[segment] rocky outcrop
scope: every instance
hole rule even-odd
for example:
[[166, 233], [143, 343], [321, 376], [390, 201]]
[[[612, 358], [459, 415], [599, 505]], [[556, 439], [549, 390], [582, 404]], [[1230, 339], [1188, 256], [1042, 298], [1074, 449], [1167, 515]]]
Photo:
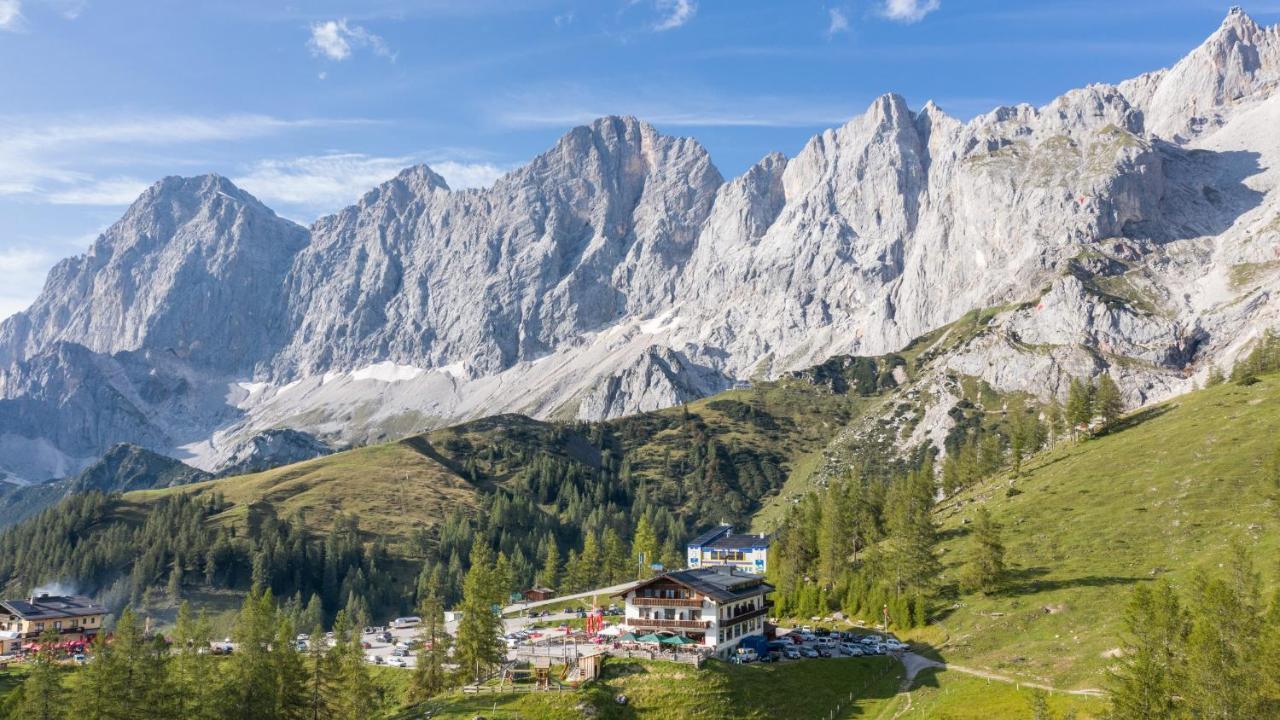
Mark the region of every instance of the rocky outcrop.
[[32, 485], [0, 484], [0, 528], [14, 524], [56, 503], [69, 495], [88, 492], [97, 492], [108, 494], [176, 486], [209, 479], [209, 474], [170, 458], [134, 445], [122, 444], [115, 446], [75, 476]]
[[962, 123], [931, 103], [918, 110], [888, 93], [846, 124], [817, 135], [792, 159], [772, 153], [739, 177], [725, 181], [696, 141], [665, 136], [639, 119], [611, 117], [571, 130], [551, 149], [486, 189], [455, 191], [426, 166], [413, 167], [306, 231], [280, 218], [222, 178], [166, 179], [149, 190], [88, 252], [58, 265], [33, 308], [0, 324], [0, 468], [36, 480], [65, 474], [122, 440], [176, 453], [207, 469], [234, 466], [252, 438], [274, 428], [293, 428], [327, 444], [370, 441], [496, 412], [594, 420], [674, 404], [757, 377], [773, 377], [838, 356], [887, 354], [975, 309], [989, 309], [990, 330], [941, 358], [946, 372], [977, 375], [1000, 389], [1060, 394], [1071, 375], [1112, 372], [1135, 405], [1185, 390], [1212, 363], [1228, 363], [1277, 318], [1270, 291], [1280, 270], [1280, 206], [1275, 193], [1280, 157], [1280, 33], [1234, 10], [1204, 44], [1172, 67], [1116, 85], [1090, 85], [1041, 106], [1013, 105]]
[[311, 459], [332, 453], [333, 449], [308, 433], [286, 428], [276, 428], [254, 435], [229, 452], [227, 462], [219, 471], [219, 475], [231, 475], [257, 472], [276, 467]]

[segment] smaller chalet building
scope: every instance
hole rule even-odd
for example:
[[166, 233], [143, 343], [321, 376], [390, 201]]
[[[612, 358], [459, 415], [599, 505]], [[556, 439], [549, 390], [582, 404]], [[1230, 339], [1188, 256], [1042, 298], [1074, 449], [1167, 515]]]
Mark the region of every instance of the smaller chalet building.
[[687, 546], [687, 567], [692, 568], [719, 566], [735, 568], [744, 572], [763, 575], [767, 572], [768, 554], [771, 538], [763, 534], [734, 534], [732, 525], [722, 524], [696, 537]]
[[686, 636], [707, 650], [722, 657], [728, 657], [744, 637], [763, 636], [768, 607], [767, 594], [774, 589], [758, 575], [745, 573], [728, 567], [691, 568], [667, 573], [642, 582], [617, 595], [625, 599], [625, 623], [637, 634], [668, 632]]
[[105, 607], [84, 596], [58, 596], [42, 594], [23, 600], [0, 600], [0, 637], [3, 641], [4, 652], [11, 652], [10, 641], [17, 643], [35, 641], [48, 629], [57, 630], [63, 642], [87, 642], [100, 631], [107, 611]]

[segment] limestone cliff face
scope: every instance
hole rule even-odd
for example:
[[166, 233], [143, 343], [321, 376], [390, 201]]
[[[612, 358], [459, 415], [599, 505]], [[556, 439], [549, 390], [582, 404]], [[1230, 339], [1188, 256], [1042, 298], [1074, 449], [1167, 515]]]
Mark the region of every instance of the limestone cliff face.
[[1121, 83], [1073, 90], [1043, 107], [1011, 106], [962, 123], [931, 103], [917, 110], [890, 93], [848, 123], [815, 136], [793, 159], [771, 153], [741, 176], [725, 181], [697, 141], [663, 135], [639, 119], [610, 117], [570, 131], [554, 147], [486, 189], [455, 191], [425, 165], [410, 169], [307, 230], [282, 219], [221, 177], [168, 178], [150, 189], [85, 255], [60, 263], [32, 308], [0, 323], [0, 468], [33, 480], [71, 473], [116, 442], [134, 441], [212, 470], [233, 464], [250, 447], [322, 452], [324, 445], [252, 442], [265, 431], [289, 427], [335, 443], [367, 441], [497, 411], [584, 418], [610, 417], [675, 404], [757, 377], [771, 377], [842, 354], [886, 353], [977, 308], [995, 308], [988, 331], [940, 360], [939, 371], [980, 376], [999, 388], [1058, 394], [1072, 375], [1112, 372], [1134, 405], [1183, 391], [1213, 363], [1228, 363], [1263, 329], [1275, 325], [1280, 213], [1275, 186], [1280, 162], [1280, 34], [1233, 10], [1207, 41], [1174, 66]]

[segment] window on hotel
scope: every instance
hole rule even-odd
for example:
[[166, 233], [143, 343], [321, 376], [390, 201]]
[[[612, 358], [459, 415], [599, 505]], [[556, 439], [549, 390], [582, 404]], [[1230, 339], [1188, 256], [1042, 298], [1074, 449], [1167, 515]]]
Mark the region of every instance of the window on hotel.
[[60, 621], [55, 621], [53, 624], [53, 628], [56, 629], [61, 629], [62, 627], [62, 622]]

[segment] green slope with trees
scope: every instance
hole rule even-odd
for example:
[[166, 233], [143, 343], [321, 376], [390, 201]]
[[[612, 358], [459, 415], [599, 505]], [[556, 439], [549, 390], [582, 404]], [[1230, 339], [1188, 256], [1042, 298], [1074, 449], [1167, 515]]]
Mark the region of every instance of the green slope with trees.
[[497, 416], [253, 474], [127, 494], [81, 493], [0, 534], [0, 584], [17, 593], [50, 579], [69, 579], [115, 606], [170, 607], [180, 598], [246, 590], [254, 583], [271, 590], [298, 611], [318, 601], [327, 620], [345, 606], [355, 617], [376, 618], [408, 612], [431, 590], [449, 607], [459, 602], [473, 547], [490, 546], [510, 564], [514, 588], [538, 581], [568, 592], [635, 578], [638, 550], [651, 562], [682, 563], [681, 542], [721, 520], [744, 525], [781, 488], [802, 458], [821, 449], [831, 436], [893, 387], [894, 358], [853, 358], [679, 407], [599, 423], [552, 423], [515, 415]]

